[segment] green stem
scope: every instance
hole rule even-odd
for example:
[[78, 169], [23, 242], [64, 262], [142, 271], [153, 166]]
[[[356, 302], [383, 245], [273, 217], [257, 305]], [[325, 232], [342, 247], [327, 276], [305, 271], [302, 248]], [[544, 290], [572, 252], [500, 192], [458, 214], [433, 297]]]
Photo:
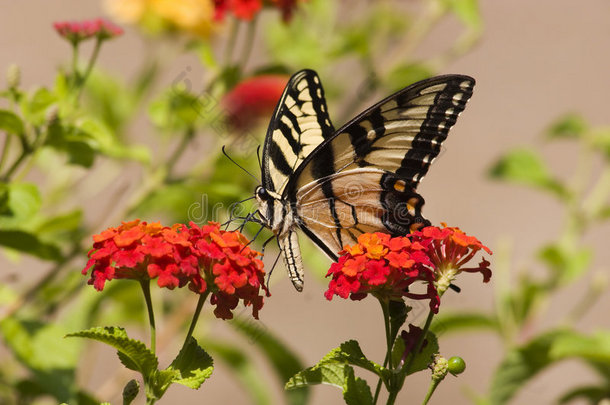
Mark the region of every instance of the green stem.
[[12, 136], [11, 134], [7, 133], [5, 133], [5, 138], [0, 158], [0, 173], [6, 161], [10, 147]]
[[433, 378], [430, 384], [429, 389], [423, 402], [422, 401], [422, 405], [426, 405], [435, 391], [439, 384], [442, 380]]
[[257, 17], [255, 16], [248, 24], [247, 34], [245, 40], [245, 44], [243, 48], [242, 57], [240, 61], [240, 68], [243, 70], [251, 54], [254, 43], [255, 36], [256, 32]]
[[[383, 366], [387, 368], [389, 364], [389, 369], [392, 370], [391, 356], [393, 344], [392, 340], [391, 331], [390, 321], [389, 306], [389, 302], [387, 299], [377, 298], [381, 306], [384, 320], [384, 325], [386, 341], [387, 352], [385, 357]], [[374, 397], [373, 404], [377, 403], [381, 389], [383, 379], [379, 378], [376, 388]]]
[[172, 172], [177, 162], [182, 155], [185, 151], [194, 137], [195, 131], [193, 127], [188, 127], [181, 138], [180, 142], [169, 158], [167, 160], [166, 164], [166, 168], [167, 178], [172, 178]]
[[83, 75], [79, 78], [77, 87], [78, 89], [77, 96], [77, 100], [79, 99], [85, 84], [88, 79], [97, 60], [103, 41], [100, 37], [97, 37], [93, 52], [85, 71]]
[[231, 63], [232, 57], [235, 47], [237, 36], [239, 29], [239, 21], [235, 18], [234, 18], [231, 25], [229, 37], [225, 50], [223, 61], [223, 65], [226, 67]]
[[150, 349], [154, 354], [156, 350], [156, 331], [154, 315], [150, 291], [150, 280], [141, 280], [140, 283], [146, 303], [151, 331], [150, 332]]
[[22, 137], [22, 151], [17, 159], [13, 163], [9, 168], [5, 174], [1, 176], [2, 181], [8, 182], [10, 179], [28, 156], [33, 152], [24, 137]]
[[79, 76], [78, 67], [78, 43], [73, 41], [72, 46], [72, 59], [71, 74], [70, 76], [73, 88], [76, 89], [80, 80]]
[[203, 306], [210, 292], [209, 288], [202, 295], [201, 293], [198, 301], [196, 309], [192, 318], [191, 323], [181, 350], [185, 348], [193, 333], [197, 323]]
[[412, 366], [417, 353], [421, 350], [422, 347], [435, 314], [430, 310], [421, 334], [416, 344], [408, 362], [405, 367], [404, 373], [405, 377], [409, 373]]

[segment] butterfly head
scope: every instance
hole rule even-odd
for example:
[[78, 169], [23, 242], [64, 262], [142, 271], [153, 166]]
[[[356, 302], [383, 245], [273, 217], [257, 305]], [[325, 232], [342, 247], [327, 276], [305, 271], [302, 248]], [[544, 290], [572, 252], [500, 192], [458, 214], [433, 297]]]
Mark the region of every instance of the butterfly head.
[[263, 223], [273, 230], [277, 229], [281, 225], [283, 217], [282, 210], [283, 205], [281, 201], [281, 196], [273, 191], [268, 190], [264, 187], [259, 185], [255, 188], [254, 195], [258, 204], [258, 213]]

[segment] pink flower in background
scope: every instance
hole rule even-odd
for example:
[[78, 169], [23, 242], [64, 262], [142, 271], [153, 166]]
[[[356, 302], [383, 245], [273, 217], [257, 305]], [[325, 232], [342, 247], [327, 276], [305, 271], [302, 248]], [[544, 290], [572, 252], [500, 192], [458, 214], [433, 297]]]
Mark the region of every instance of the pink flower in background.
[[96, 37], [102, 40], [114, 38], [123, 34], [123, 29], [112, 23], [102, 18], [96, 18], [98, 19], [79, 21], [71, 21], [56, 22], [52, 25], [59, 35], [63, 37], [73, 44], [79, 43], [81, 41]]

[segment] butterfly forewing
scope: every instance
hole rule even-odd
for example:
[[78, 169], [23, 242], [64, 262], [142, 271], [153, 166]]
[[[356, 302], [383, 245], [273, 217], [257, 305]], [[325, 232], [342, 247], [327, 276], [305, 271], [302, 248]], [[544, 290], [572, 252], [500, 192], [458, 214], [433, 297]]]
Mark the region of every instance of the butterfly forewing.
[[396, 235], [403, 235], [430, 223], [420, 215], [424, 199], [415, 192], [417, 186], [440, 151], [441, 145], [472, 93], [474, 80], [466, 76], [453, 75], [438, 77], [414, 84], [376, 104], [345, 125], [315, 150], [300, 166], [285, 191], [286, 197], [293, 200], [302, 228], [328, 255], [336, 259], [336, 254], [345, 244], [354, 244], [359, 234], [380, 231]]
[[301, 164], [324, 140], [329, 138], [335, 133], [329, 117], [324, 96], [324, 92], [318, 75], [313, 70], [304, 70], [293, 75], [288, 83], [272, 117], [267, 133], [263, 153], [263, 188], [281, 194], [296, 170]]

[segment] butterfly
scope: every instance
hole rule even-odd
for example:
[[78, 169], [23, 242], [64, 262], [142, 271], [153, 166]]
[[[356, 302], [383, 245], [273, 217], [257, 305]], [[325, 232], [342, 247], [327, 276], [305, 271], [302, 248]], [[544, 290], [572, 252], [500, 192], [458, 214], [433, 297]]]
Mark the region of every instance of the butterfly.
[[359, 235], [370, 232], [384, 232], [393, 235], [403, 235], [431, 224], [420, 214], [425, 201], [415, 190], [441, 149], [441, 145], [471, 96], [475, 80], [465, 75], [444, 75], [420, 81], [397, 92], [368, 108], [336, 131], [331, 123], [320, 79], [314, 70], [301, 70], [290, 78], [272, 116], [265, 139], [261, 164], [262, 179], [254, 194], [258, 204], [257, 214], [261, 223], [272, 231], [277, 239], [291, 281], [298, 292], [303, 290], [304, 274], [297, 233], [299, 229], [334, 261], [345, 245], [355, 243]]

